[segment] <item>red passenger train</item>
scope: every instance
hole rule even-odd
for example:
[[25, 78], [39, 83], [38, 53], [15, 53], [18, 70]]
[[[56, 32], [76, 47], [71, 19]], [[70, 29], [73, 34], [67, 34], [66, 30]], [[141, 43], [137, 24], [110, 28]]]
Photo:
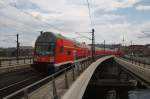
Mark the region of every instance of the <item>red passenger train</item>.
[[[51, 32], [43, 32], [45, 33], [41, 33], [41, 34], [37, 39], [35, 43], [34, 58], [34, 62], [33, 67], [37, 69], [45, 72], [50, 72], [56, 69], [63, 68], [61, 67], [65, 66], [69, 64], [72, 64], [75, 58], [78, 60], [79, 59], [83, 59], [87, 58], [91, 56], [91, 50], [90, 46], [87, 45], [82, 43], [82, 44], [69, 39], [59, 34], [55, 34]], [[106, 48], [105, 53], [103, 49], [97, 48], [95, 50], [95, 55], [106, 54], [117, 54], [117, 52], [109, 49], [107, 49]]]

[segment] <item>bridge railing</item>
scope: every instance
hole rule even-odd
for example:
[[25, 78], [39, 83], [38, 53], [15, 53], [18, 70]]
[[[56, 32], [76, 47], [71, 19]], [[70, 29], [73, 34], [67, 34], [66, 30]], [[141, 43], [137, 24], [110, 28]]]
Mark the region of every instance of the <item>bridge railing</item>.
[[[129, 57], [126, 56], [122, 56], [124, 57], [120, 57], [127, 60], [133, 63], [134, 64], [145, 67], [150, 65], [150, 59], [143, 58], [130, 56], [131, 57], [127, 56]], [[149, 68], [150, 68], [150, 67], [149, 66]]]
[[109, 59], [113, 59], [115, 57], [112, 55], [104, 57], [103, 57], [97, 60], [90, 65], [80, 76], [72, 85], [69, 89], [63, 96], [61, 99], [82, 99], [83, 96], [90, 81], [90, 80], [94, 73], [98, 66], [99, 68], [100, 64]]
[[140, 64], [140, 66], [138, 62], [138, 64], [134, 62], [130, 61], [132, 62], [127, 62], [129, 61], [121, 58], [115, 57], [115, 61], [119, 64], [121, 65], [119, 66], [123, 66], [121, 67], [125, 68], [126, 71], [134, 77], [137, 78], [135, 79], [141, 82], [142, 81], [145, 85], [149, 86], [150, 84], [150, 65], [145, 66], [147, 65], [144, 66], [144, 64]]
[[26, 63], [31, 64], [33, 61], [33, 57], [29, 56], [31, 57], [21, 57], [17, 59], [18, 58], [1, 58], [0, 61], [0, 67], [5, 67], [8, 66], [6, 67], [13, 66], [23, 64], [28, 64]]
[[65, 84], [65, 88], [68, 89], [69, 87], [69, 80], [68, 75], [69, 77], [68, 73], [71, 73], [72, 77], [71, 76], [72, 80], [72, 81], [76, 81], [75, 80], [87, 67], [91, 64], [91, 60], [92, 59], [88, 58], [85, 60], [79, 61], [69, 66], [68, 67], [61, 70], [45, 78], [30, 85], [11, 94], [1, 99], [9, 99], [15, 97], [20, 94], [23, 94], [23, 97], [26, 99], [30, 99], [30, 94], [29, 96], [30, 89], [34, 88], [34, 86], [40, 85], [42, 83], [46, 81], [50, 81], [52, 82], [51, 85], [53, 90], [52, 91], [53, 99], [59, 99], [58, 90], [56, 86], [56, 81], [59, 74], [63, 73], [64, 75], [64, 80], [62, 80], [66, 82], [64, 82]]
[[[0, 67], [5, 67], [8, 66], [6, 67], [13, 66], [23, 64], [28, 64], [26, 63], [31, 64], [32, 64], [33, 60], [33, 57], [32, 56], [28, 56], [26, 57], [20, 57], [18, 60], [16, 57], [10, 58], [0, 58]], [[96, 54], [95, 59], [101, 58], [99, 57], [107, 56], [105, 55], [97, 55]]]

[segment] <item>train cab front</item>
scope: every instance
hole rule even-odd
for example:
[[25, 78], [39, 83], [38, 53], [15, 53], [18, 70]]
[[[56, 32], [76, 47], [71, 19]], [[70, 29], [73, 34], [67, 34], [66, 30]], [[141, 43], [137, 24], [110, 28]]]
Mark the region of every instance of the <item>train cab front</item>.
[[54, 69], [55, 56], [54, 58], [55, 50], [55, 38], [53, 34], [49, 32], [45, 32], [47, 33], [42, 33], [37, 39], [35, 43], [35, 47], [34, 54], [33, 64], [32, 67], [33, 67], [37, 70], [41, 72], [44, 72], [49, 73], [54, 72], [55, 67]]

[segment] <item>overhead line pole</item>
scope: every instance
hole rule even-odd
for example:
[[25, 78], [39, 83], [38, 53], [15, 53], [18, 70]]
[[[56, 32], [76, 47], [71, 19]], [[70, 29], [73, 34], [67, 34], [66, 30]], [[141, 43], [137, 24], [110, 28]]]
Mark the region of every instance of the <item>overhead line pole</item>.
[[[3, 35], [6, 36], [16, 36], [16, 41], [15, 39], [16, 45], [16, 57], [17, 61], [19, 58], [19, 49], [20, 45], [19, 40], [19, 34], [18, 33], [15, 35]], [[9, 38], [9, 40], [10, 40], [10, 39]]]
[[19, 34], [17, 34], [16, 37], [17, 37], [17, 41], [15, 42], [17, 42], [17, 46], [15, 47], [17, 47], [17, 51], [16, 55], [17, 61], [19, 58]]
[[[91, 59], [92, 57], [91, 61], [94, 62], [95, 60], [95, 34], [94, 33], [95, 31], [93, 27], [92, 32], [81, 32], [84, 33], [91, 33], [92, 35], [92, 39], [88, 39], [90, 38], [84, 36], [80, 34], [80, 36], [81, 36], [90, 40], [92, 40], [91, 47]], [[78, 33], [79, 36], [79, 32], [75, 32]]]
[[91, 13], [90, 4], [88, 0], [86, 0], [87, 2], [88, 9], [89, 11], [89, 16], [91, 25], [93, 28], [92, 18]]
[[105, 43], [105, 39], [104, 42], [104, 55], [105, 53], [105, 47], [106, 49]]
[[86, 0], [87, 2], [87, 4], [89, 12], [89, 17], [92, 29], [92, 44], [91, 48], [92, 54], [91, 52], [92, 56], [92, 61], [95, 61], [95, 38], [94, 33], [95, 31], [93, 27], [94, 27], [92, 20], [91, 12], [90, 5], [88, 0]]
[[95, 38], [94, 34], [95, 30], [93, 28], [92, 30], [92, 59], [93, 63], [95, 60]]

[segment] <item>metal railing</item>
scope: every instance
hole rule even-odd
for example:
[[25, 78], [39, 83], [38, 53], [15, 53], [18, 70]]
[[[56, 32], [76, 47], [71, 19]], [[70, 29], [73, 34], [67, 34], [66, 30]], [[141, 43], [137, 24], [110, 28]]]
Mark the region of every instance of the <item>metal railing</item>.
[[18, 59], [16, 58], [8, 58], [0, 59], [0, 67], [3, 67], [8, 66], [6, 67], [13, 66], [23, 64], [28, 64], [26, 63], [31, 64], [33, 61], [33, 57], [23, 57]]
[[[150, 66], [150, 62], [148, 61], [144, 58], [142, 59], [143, 58], [133, 57], [121, 57], [129, 61], [133, 64], [140, 65], [138, 66], [143, 66], [145, 68], [147, 66]], [[149, 67], [149, 68], [150, 68], [150, 67]]]
[[128, 72], [129, 73], [134, 77], [138, 79], [137, 80], [141, 81], [145, 84], [149, 86], [150, 84], [150, 72], [149, 68], [144, 67], [144, 66], [142, 68], [142, 65], [145, 65], [143, 64], [138, 65], [140, 64], [138, 63], [137, 65], [137, 62], [135, 66], [135, 62], [132, 61], [134, 60], [129, 60], [133, 63], [132, 64], [126, 60], [121, 58], [116, 58], [118, 57], [115, 58], [116, 62], [120, 64], [121, 67], [122, 65], [125, 69], [126, 67], [126, 69]]
[[52, 91], [53, 95], [53, 99], [58, 99], [60, 98], [57, 91], [58, 90], [56, 86], [56, 79], [60, 73], [63, 73], [64, 74], [65, 88], [68, 89], [69, 87], [69, 83], [68, 72], [72, 72], [72, 81], [75, 81], [76, 77], [80, 75], [91, 63], [91, 59], [89, 57], [87, 60], [76, 62], [78, 63], [75, 63], [70, 66], [59, 71], [45, 78], [30, 85], [11, 94], [1, 99], [9, 99], [18, 95], [21, 93], [23, 93], [23, 97], [26, 99], [30, 99], [29, 92], [29, 90], [35, 86], [37, 86], [37, 85], [42, 83], [43, 82], [47, 81], [47, 80], [52, 82], [52, 86], [53, 90], [52, 89], [53, 93]]

